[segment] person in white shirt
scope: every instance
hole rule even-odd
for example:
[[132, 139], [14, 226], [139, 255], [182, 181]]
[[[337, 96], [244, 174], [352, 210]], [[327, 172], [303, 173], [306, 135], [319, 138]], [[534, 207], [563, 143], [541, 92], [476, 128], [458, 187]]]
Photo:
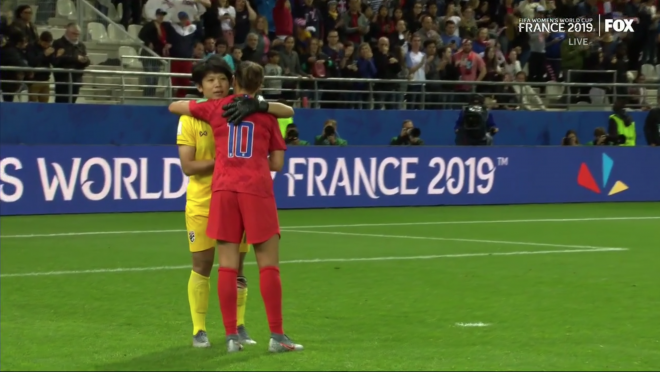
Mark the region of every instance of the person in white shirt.
[[[513, 85], [514, 90], [519, 97], [519, 100], [523, 109], [531, 111], [545, 111], [546, 107], [544, 106], [543, 102], [537, 93], [533, 89], [530, 85], [524, 84], [526, 85]], [[526, 76], [525, 72], [521, 71], [516, 74], [516, 82], [521, 83], [527, 82], [526, 81], [527, 76]]]
[[421, 109], [423, 97], [422, 92], [423, 85], [426, 80], [425, 71], [426, 55], [420, 50], [421, 46], [421, 38], [417, 35], [413, 35], [412, 38], [410, 50], [406, 56], [406, 65], [409, 70], [409, 80], [413, 81], [408, 84], [408, 101], [410, 104], [410, 109]]
[[221, 26], [224, 38], [230, 49], [234, 44], [234, 34], [233, 29], [235, 25], [236, 11], [234, 7], [230, 5], [228, 0], [219, 0], [218, 17], [221, 22]]

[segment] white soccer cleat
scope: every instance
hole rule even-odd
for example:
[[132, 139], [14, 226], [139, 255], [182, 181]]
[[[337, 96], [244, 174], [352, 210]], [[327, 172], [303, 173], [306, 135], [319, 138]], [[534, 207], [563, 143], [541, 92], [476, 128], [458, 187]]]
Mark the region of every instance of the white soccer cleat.
[[296, 351], [301, 351], [304, 349], [302, 345], [295, 343], [285, 335], [278, 335], [272, 334], [269, 343], [269, 352], [274, 353], [282, 353]]

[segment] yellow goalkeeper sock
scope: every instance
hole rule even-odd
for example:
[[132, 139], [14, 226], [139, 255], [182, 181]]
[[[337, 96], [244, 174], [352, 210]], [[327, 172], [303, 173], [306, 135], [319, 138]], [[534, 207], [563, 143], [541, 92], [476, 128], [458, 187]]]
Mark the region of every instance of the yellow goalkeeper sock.
[[245, 317], [247, 298], [248, 292], [248, 288], [238, 288], [237, 307], [237, 326], [241, 326], [245, 324]]
[[208, 309], [210, 288], [210, 278], [204, 276], [192, 271], [189, 279], [188, 288], [188, 293], [193, 325], [193, 335], [196, 335], [200, 331], [206, 331], [205, 322]]

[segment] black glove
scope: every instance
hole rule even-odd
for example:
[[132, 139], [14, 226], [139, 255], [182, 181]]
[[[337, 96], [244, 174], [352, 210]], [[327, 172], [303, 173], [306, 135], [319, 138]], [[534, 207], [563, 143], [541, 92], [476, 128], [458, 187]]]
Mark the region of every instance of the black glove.
[[268, 102], [244, 96], [240, 97], [236, 96], [232, 103], [223, 106], [224, 112], [222, 116], [227, 119], [229, 124], [237, 124], [242, 122], [244, 118], [252, 114], [260, 112], [268, 112]]

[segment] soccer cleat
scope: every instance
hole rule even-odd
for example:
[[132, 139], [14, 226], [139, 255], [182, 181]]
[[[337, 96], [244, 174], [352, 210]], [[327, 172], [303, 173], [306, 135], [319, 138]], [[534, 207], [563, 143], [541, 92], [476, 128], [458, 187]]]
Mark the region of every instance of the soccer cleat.
[[238, 326], [238, 333], [239, 341], [241, 344], [248, 345], [254, 345], [258, 343], [251, 338], [246, 330], [244, 325], [240, 325], [242, 326]]
[[301, 351], [304, 349], [302, 345], [294, 343], [289, 337], [285, 335], [272, 334], [269, 343], [269, 352], [274, 353], [280, 353], [296, 351]]
[[233, 353], [242, 351], [243, 347], [241, 343], [239, 342], [238, 335], [234, 335], [230, 336], [227, 336], [226, 342], [227, 344], [227, 352], [229, 353]]
[[193, 347], [198, 348], [209, 348], [211, 345], [208, 339], [207, 334], [205, 331], [200, 330], [197, 334], [193, 336]]

